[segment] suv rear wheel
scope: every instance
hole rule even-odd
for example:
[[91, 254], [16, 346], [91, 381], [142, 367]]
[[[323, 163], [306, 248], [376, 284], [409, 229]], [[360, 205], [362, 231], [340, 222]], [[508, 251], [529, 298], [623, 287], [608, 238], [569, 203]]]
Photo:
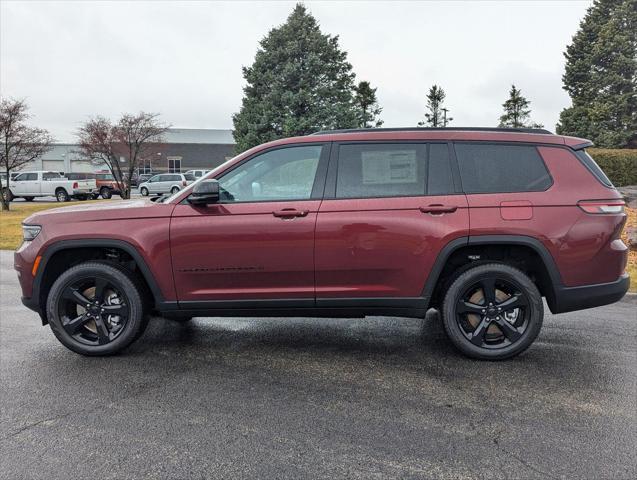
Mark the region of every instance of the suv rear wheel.
[[536, 338], [541, 328], [543, 319], [543, 306], [541, 294], [531, 279], [518, 269], [505, 264], [484, 264], [470, 269], [463, 273], [452, 283], [447, 292], [443, 304], [443, 320], [445, 331], [456, 348], [469, 357], [480, 359], [499, 360], [510, 358], [525, 351]]
[[128, 346], [141, 335], [146, 325], [143, 309], [142, 290], [133, 274], [117, 265], [104, 262], [86, 262], [73, 267], [64, 272], [52, 285], [47, 301], [47, 315], [52, 331], [61, 343], [74, 352], [90, 356], [115, 354]]

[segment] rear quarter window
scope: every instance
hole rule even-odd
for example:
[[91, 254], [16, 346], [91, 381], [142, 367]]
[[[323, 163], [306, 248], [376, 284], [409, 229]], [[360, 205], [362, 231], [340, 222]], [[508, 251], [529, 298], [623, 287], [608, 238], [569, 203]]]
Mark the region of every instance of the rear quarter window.
[[544, 191], [552, 185], [552, 179], [540, 155], [535, 146], [521, 145], [455, 143], [455, 149], [463, 188], [466, 193], [496, 193]]
[[580, 161], [601, 183], [607, 187], [612, 188], [614, 187], [610, 180], [599, 166], [591, 156], [584, 150], [580, 150], [575, 152], [575, 154]]

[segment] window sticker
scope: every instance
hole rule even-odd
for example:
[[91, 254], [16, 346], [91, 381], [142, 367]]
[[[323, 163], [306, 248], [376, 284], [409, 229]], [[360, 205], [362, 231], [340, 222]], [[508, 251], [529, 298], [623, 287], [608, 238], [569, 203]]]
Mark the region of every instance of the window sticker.
[[398, 150], [394, 151], [361, 151], [363, 184], [365, 185], [386, 184], [400, 184], [417, 183], [417, 159], [415, 150]]

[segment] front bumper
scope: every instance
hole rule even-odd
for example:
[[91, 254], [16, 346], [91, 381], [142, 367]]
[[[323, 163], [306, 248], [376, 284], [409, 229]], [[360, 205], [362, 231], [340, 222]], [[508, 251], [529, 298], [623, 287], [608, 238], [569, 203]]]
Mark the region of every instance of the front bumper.
[[626, 272], [613, 282], [573, 287], [561, 287], [557, 288], [554, 300], [548, 304], [553, 314], [579, 310], [606, 305], [619, 301], [626, 293], [630, 286], [630, 278]]

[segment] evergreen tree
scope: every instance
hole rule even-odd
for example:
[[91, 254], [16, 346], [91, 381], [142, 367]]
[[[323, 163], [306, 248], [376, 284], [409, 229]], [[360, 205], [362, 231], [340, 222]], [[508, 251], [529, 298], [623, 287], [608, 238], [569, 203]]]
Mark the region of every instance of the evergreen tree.
[[541, 124], [530, 122], [530, 115], [531, 111], [530, 106], [530, 101], [525, 98], [521, 93], [521, 90], [512, 85], [509, 93], [509, 97], [502, 105], [504, 109], [504, 113], [500, 116], [499, 127], [523, 128], [525, 127], [538, 128], [542, 128]]
[[430, 89], [427, 97], [427, 108], [430, 113], [425, 113], [425, 121], [418, 122], [418, 126], [439, 127], [445, 127], [454, 119], [447, 116], [448, 109], [444, 108], [443, 106], [446, 95], [443, 89], [437, 85], [433, 85]]
[[354, 87], [354, 76], [351, 64], [347, 62], [347, 53], [340, 49], [337, 36], [331, 36], [322, 33], [316, 20], [302, 4], [297, 4], [283, 25], [273, 29], [261, 41], [252, 66], [243, 68], [243, 75], [247, 83], [240, 111], [233, 116], [234, 136], [239, 152], [264, 142], [284, 137], [308, 134], [322, 129], [353, 128], [358, 127], [358, 116], [353, 97]]
[[589, 138], [602, 147], [624, 147], [633, 142], [637, 143], [637, 0], [595, 0], [580, 24], [580, 28], [565, 51], [566, 65], [563, 80], [564, 88], [571, 97], [572, 105], [561, 112], [557, 133]]
[[354, 88], [354, 102], [358, 110], [358, 127], [363, 128], [377, 128], [383, 125], [383, 121], [379, 118], [382, 108], [378, 104], [376, 96], [377, 88], [372, 88], [369, 82], [365, 81], [361, 81]]

